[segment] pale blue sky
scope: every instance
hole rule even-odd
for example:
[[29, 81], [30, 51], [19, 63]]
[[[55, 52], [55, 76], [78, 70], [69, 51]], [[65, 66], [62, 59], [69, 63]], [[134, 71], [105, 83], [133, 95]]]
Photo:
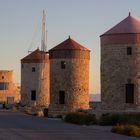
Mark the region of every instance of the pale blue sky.
[[69, 35], [78, 42], [91, 50], [90, 73], [90, 93], [100, 93], [100, 40], [99, 36], [123, 19], [128, 16], [128, 12], [131, 11], [132, 15], [140, 20], [140, 0], [0, 0], [0, 63], [0, 69], [5, 69], [14, 70], [14, 81], [20, 84], [20, 59], [27, 55], [29, 49], [33, 50], [40, 46], [41, 34], [41, 24], [42, 12], [44, 8], [47, 12], [47, 18], [48, 40], [48, 50], [66, 39]]

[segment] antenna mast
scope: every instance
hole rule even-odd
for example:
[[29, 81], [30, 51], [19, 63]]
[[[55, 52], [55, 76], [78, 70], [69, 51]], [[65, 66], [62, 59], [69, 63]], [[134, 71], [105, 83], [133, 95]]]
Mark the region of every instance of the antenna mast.
[[47, 36], [46, 23], [46, 15], [44, 9], [43, 11], [42, 24], [42, 32], [41, 45], [41, 51], [42, 51], [46, 52], [47, 50]]
[[46, 23], [46, 15], [44, 10], [43, 10], [42, 25], [42, 29], [41, 44], [41, 52], [42, 50], [41, 55], [42, 53], [41, 57], [42, 55], [42, 60], [43, 60], [41, 64], [40, 62], [40, 70], [39, 68], [40, 72], [39, 81], [39, 85], [38, 89], [39, 95], [40, 100], [43, 100], [44, 88], [45, 73], [44, 75], [45, 67], [45, 60], [44, 62], [46, 54], [45, 52], [47, 51], [47, 38]]

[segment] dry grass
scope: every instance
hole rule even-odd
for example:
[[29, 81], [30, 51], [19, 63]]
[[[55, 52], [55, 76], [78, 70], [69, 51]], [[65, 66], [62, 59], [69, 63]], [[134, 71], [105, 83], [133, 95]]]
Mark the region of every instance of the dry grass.
[[38, 111], [34, 114], [38, 117], [44, 117], [44, 115], [43, 111]]
[[113, 125], [112, 132], [126, 135], [131, 136], [140, 137], [140, 126], [127, 124], [118, 124], [114, 126]]
[[23, 110], [24, 112], [25, 113], [30, 115], [34, 114], [33, 113], [31, 109], [31, 107], [29, 107], [25, 106]]
[[15, 107], [12, 107], [11, 111], [13, 112], [17, 112], [19, 110]]

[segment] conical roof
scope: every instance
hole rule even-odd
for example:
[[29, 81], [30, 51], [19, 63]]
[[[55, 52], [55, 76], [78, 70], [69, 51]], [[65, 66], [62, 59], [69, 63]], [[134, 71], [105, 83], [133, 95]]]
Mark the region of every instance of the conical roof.
[[103, 36], [104, 35], [119, 34], [124, 34], [135, 33], [133, 34], [138, 33], [140, 33], [140, 21], [135, 18], [129, 13], [129, 16], [127, 17], [119, 23], [109, 30], [102, 35]]
[[48, 62], [49, 57], [45, 52], [41, 51], [38, 49], [37, 49], [31, 53], [22, 59], [21, 58], [21, 63], [40, 63], [44, 62], [44, 63]]
[[69, 35], [69, 38], [64, 41], [50, 50], [48, 51], [55, 51], [58, 50], [56, 51], [63, 50], [89, 50], [72, 39], [71, 39]]

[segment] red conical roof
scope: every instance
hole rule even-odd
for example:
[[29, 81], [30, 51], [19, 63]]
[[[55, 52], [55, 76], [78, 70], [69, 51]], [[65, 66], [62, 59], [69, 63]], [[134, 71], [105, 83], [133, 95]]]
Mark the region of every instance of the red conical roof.
[[132, 17], [130, 13], [129, 12], [129, 16], [116, 25], [112, 28], [103, 34], [104, 35], [116, 34], [120, 34], [135, 33], [140, 33], [140, 21], [133, 17]]
[[22, 59], [21, 58], [21, 63], [47, 63], [49, 59], [49, 57], [45, 52], [41, 51], [38, 49], [37, 49], [31, 53]]
[[88, 50], [88, 49], [78, 43], [70, 38], [70, 35], [69, 38], [64, 41], [55, 47], [50, 50], [51, 51], [59, 50], [57, 51], [61, 50]]

